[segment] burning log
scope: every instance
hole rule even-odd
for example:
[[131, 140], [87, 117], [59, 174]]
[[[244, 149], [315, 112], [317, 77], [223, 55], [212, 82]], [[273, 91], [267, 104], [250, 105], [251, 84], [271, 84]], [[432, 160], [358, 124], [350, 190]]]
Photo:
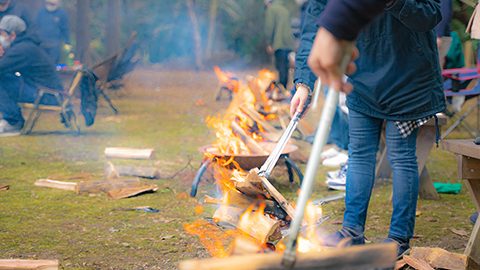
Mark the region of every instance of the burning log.
[[[377, 244], [373, 245], [359, 246], [337, 249], [326, 249], [319, 252], [299, 253], [293, 269], [310, 269], [325, 270], [338, 269], [351, 270], [390, 269], [394, 267], [396, 256], [396, 245], [391, 243], [389, 244]], [[239, 256], [233, 256], [225, 258], [212, 258], [201, 260], [192, 260], [180, 262], [179, 270], [221, 270], [225, 269], [236, 270], [256, 270], [260, 269], [267, 270], [283, 270], [286, 268], [281, 264], [282, 254], [274, 253], [268, 254], [258, 254]]]
[[264, 135], [266, 136], [268, 140], [277, 142], [276, 141], [281, 137], [281, 133], [278, 132], [278, 130], [265, 120], [262, 117], [258, 112], [246, 106], [242, 106], [241, 105], [240, 110], [248, 116], [263, 128], [266, 132]]
[[257, 211], [247, 211], [241, 218], [237, 226], [238, 229], [246, 233], [252, 237], [257, 240], [262, 244], [264, 244], [270, 241], [275, 241], [281, 239], [281, 234], [279, 230], [280, 225], [280, 221], [272, 219], [264, 214], [263, 207]]
[[259, 176], [259, 170], [257, 169], [252, 169], [247, 176], [246, 179], [250, 179], [250, 181], [258, 182], [259, 181], [261, 182], [263, 186], [267, 191], [275, 200], [279, 205], [283, 208], [290, 218], [293, 218], [295, 210], [279, 191], [264, 177]]
[[245, 236], [241, 236], [234, 239], [231, 255], [243, 255], [259, 253], [262, 251], [262, 247], [260, 243], [254, 239], [250, 237]]
[[126, 148], [114, 147], [110, 147], [105, 149], [104, 153], [105, 153], [106, 158], [130, 159], [153, 159], [154, 155], [154, 149], [144, 149]]
[[222, 223], [234, 227], [237, 225], [240, 218], [244, 211], [244, 209], [236, 207], [224, 205], [221, 205], [215, 212], [213, 216], [213, 219], [216, 223], [221, 225]]
[[33, 260], [13, 259], [8, 259], [4, 260], [0, 260], [0, 269], [21, 270], [33, 269], [40, 270], [38, 269], [45, 270], [58, 270], [59, 268], [59, 261], [57, 260]]
[[267, 152], [253, 139], [249, 136], [248, 135], [235, 121], [232, 121], [231, 126], [232, 130], [236, 133], [245, 144], [252, 152], [254, 154], [264, 155], [268, 155], [268, 152]]
[[153, 167], [145, 167], [127, 166], [123, 166], [119, 165], [115, 166], [109, 162], [105, 167], [105, 176], [108, 178], [118, 178], [118, 176], [135, 176], [143, 178], [152, 179], [156, 179], [160, 178], [160, 173], [158, 169]]

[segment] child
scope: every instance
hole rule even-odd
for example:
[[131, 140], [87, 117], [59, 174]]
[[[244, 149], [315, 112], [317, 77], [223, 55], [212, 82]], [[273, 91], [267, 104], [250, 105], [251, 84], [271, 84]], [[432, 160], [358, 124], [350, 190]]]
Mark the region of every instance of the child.
[[[444, 110], [445, 106], [435, 34], [433, 29], [441, 19], [439, 0], [394, 0], [389, 3], [383, 14], [372, 21], [360, 34], [357, 41], [360, 56], [356, 61], [357, 71], [349, 78], [354, 90], [347, 96], [347, 104], [349, 111], [349, 164], [347, 174], [346, 195], [343, 228], [325, 239], [327, 245], [335, 245], [345, 238], [351, 238], [353, 244], [363, 244], [366, 216], [375, 176], [376, 155], [383, 122], [386, 121], [386, 137], [387, 153], [393, 172], [393, 210], [389, 232], [385, 241], [398, 243], [398, 256], [403, 255], [409, 248], [409, 241], [413, 237], [419, 180], [416, 152], [416, 144], [417, 128], [437, 113]], [[313, 87], [315, 76], [307, 66], [307, 58], [318, 30], [318, 20], [328, 0], [310, 0], [307, 10], [296, 64], [295, 81], [297, 91], [292, 100], [293, 111], [297, 110], [296, 106], [303, 103]]]

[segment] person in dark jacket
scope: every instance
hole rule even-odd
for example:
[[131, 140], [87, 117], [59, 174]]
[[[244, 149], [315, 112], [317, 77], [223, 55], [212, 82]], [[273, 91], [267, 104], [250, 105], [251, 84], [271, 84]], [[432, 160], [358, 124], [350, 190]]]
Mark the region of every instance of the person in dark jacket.
[[[7, 15], [2, 18], [0, 23], [0, 112], [2, 115], [0, 122], [0, 136], [18, 135], [24, 124], [24, 120], [18, 102], [33, 102], [36, 97], [38, 87], [44, 87], [56, 90], [62, 90], [62, 86], [54, 66], [42, 48], [28, 35], [25, 22], [19, 17], [12, 15]], [[56, 104], [55, 99], [51, 96], [46, 96], [41, 103], [51, 105]]]
[[29, 13], [25, 7], [19, 4], [17, 4], [15, 0], [0, 0], [0, 21], [4, 16], [9, 15], [14, 15], [19, 17], [25, 22], [27, 27], [27, 31], [31, 34], [35, 32], [34, 25], [33, 21]]
[[63, 46], [70, 50], [70, 41], [69, 20], [66, 11], [60, 7], [60, 0], [45, 0], [45, 7], [40, 10], [36, 18], [35, 22], [40, 40], [42, 46], [55, 64], [60, 62], [61, 51]]
[[445, 60], [451, 44], [452, 43], [451, 30], [450, 24], [452, 19], [452, 0], [441, 0], [441, 7], [442, 19], [435, 29], [437, 36], [437, 44], [439, 52], [439, 56], [440, 64], [441, 68], [444, 68]]
[[294, 41], [290, 23], [290, 15], [288, 10], [277, 0], [265, 0], [266, 11], [265, 18], [265, 32], [267, 44], [267, 53], [275, 55], [275, 65], [279, 75], [279, 81], [286, 89], [288, 82], [288, 76], [289, 62], [288, 55], [293, 49], [294, 45]]
[[[387, 155], [393, 171], [393, 210], [389, 232], [385, 241], [398, 243], [398, 255], [402, 255], [409, 247], [409, 241], [413, 237], [419, 180], [416, 152], [416, 140], [418, 127], [445, 109], [445, 105], [434, 28], [441, 19], [439, 0], [395, 0], [387, 6], [384, 14], [376, 18], [360, 32], [357, 41], [360, 57], [355, 61], [359, 70], [348, 78], [354, 89], [347, 97], [347, 106], [349, 110], [349, 161], [347, 173], [345, 208], [343, 228], [325, 239], [327, 244], [334, 245], [346, 238], [351, 238], [353, 244], [363, 244], [367, 210], [374, 182], [376, 157], [380, 135], [385, 120]], [[307, 59], [311, 54], [318, 39], [318, 17], [326, 11], [327, 0], [309, 0], [300, 46], [297, 56], [297, 66], [294, 82], [300, 86], [292, 100], [293, 111], [298, 110], [297, 105], [304, 103], [315, 80], [315, 75], [307, 64]], [[357, 38], [357, 35], [346, 36], [348, 38]]]

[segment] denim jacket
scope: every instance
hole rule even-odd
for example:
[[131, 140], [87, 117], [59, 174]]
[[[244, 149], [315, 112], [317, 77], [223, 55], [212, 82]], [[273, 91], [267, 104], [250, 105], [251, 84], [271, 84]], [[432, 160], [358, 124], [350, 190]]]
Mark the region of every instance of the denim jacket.
[[[435, 38], [434, 28], [441, 19], [439, 0], [395, 0], [397, 1], [378, 17], [360, 33], [356, 44], [360, 52], [360, 57], [356, 60], [357, 72], [348, 78], [355, 88], [347, 98], [347, 104], [348, 108], [368, 115], [372, 117], [398, 121], [414, 120], [432, 115], [445, 109], [445, 103]], [[310, 0], [307, 10], [299, 49], [297, 53], [295, 77], [295, 83], [306, 83], [312, 90], [316, 78], [307, 65], [307, 59], [318, 28], [317, 20], [325, 7], [327, 0]]]

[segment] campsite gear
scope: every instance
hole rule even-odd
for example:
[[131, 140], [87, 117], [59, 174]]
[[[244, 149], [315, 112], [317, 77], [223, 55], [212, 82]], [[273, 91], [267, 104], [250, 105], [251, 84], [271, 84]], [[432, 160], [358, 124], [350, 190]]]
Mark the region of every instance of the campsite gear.
[[476, 212], [469, 217], [471, 218], [469, 218], [472, 224], [475, 224], [478, 218], [479, 214], [479, 212]]
[[339, 200], [345, 198], [345, 193], [341, 193], [339, 194], [330, 196], [320, 199], [314, 201], [313, 204], [313, 205], [317, 205], [320, 206], [324, 205], [333, 201]]
[[476, 137], [474, 141], [474, 142], [476, 145], [480, 145], [480, 137]]
[[434, 182], [433, 184], [438, 193], [451, 194], [459, 194], [461, 190], [462, 186], [462, 184], [458, 183], [446, 183]]

